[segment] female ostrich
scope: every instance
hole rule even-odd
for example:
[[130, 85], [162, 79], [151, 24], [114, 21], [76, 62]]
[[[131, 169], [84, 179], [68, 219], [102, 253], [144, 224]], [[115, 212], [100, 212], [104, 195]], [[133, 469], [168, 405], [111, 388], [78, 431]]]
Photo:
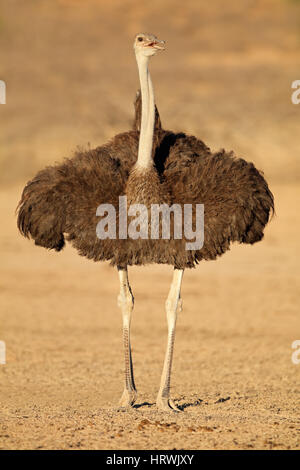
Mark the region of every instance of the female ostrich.
[[[273, 207], [273, 197], [263, 176], [253, 165], [224, 151], [214, 154], [200, 141], [194, 137], [163, 130], [155, 106], [153, 88], [148, 69], [149, 58], [164, 47], [164, 43], [151, 34], [137, 34], [134, 44], [140, 79], [142, 100], [141, 108], [139, 97], [136, 103], [136, 117], [134, 130], [115, 136], [111, 142], [93, 150], [78, 153], [63, 163], [40, 171], [25, 187], [19, 204], [18, 227], [22, 234], [35, 240], [35, 244], [59, 251], [64, 247], [64, 235], [80, 254], [96, 261], [109, 260], [113, 266], [117, 266], [120, 280], [120, 292], [118, 299], [123, 318], [123, 335], [125, 359], [125, 388], [120, 402], [121, 406], [132, 406], [136, 398], [130, 343], [130, 327], [134, 301], [128, 278], [127, 266], [154, 263], [169, 264], [174, 267], [173, 279], [166, 303], [168, 330], [168, 340], [157, 403], [158, 408], [166, 411], [179, 410], [169, 397], [171, 371], [177, 313], [181, 308], [180, 290], [184, 269], [193, 267], [203, 259], [212, 260], [229, 249], [230, 243], [235, 241], [252, 244], [262, 239], [263, 231]], [[121, 195], [126, 195], [128, 204], [143, 204], [149, 212], [152, 204], [205, 204], [204, 244], [200, 250], [186, 250], [184, 237], [177, 240], [173, 235], [169, 240], [129, 239], [99, 239], [96, 235], [97, 218], [96, 209], [101, 203], [112, 204], [116, 209], [117, 222], [119, 220], [118, 203]]]

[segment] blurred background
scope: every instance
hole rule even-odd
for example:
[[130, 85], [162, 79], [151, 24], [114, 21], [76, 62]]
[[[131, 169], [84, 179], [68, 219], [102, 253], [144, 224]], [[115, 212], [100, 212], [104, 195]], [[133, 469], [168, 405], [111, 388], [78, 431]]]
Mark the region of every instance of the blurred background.
[[103, 0], [0, 0], [0, 78], [7, 83], [7, 104], [0, 108], [0, 180], [3, 184], [24, 181], [45, 165], [70, 155], [77, 145], [100, 145], [118, 132], [126, 130], [130, 127], [133, 114], [132, 103], [139, 83], [132, 45], [135, 34], [142, 31], [151, 32], [167, 41], [167, 51], [154, 59], [151, 66], [157, 102], [165, 128], [185, 131], [201, 138], [214, 150], [223, 147], [253, 161], [274, 181], [298, 180], [300, 175], [300, 150], [299, 127], [300, 106], [291, 103], [291, 83], [300, 77], [300, 2], [289, 0], [256, 0], [230, 1], [168, 0], [113, 0], [108, 2]]
[[[7, 344], [7, 364], [0, 366], [0, 448], [53, 449], [248, 449], [299, 448], [300, 366], [291, 363], [292, 343], [299, 338], [299, 298], [300, 286], [299, 241], [300, 219], [296, 201], [300, 199], [300, 105], [291, 104], [292, 82], [300, 78], [300, 1], [292, 0], [89, 0], [0, 0], [0, 78], [7, 84], [7, 104], [0, 106], [0, 339]], [[215, 151], [223, 147], [250, 161], [263, 171], [275, 197], [276, 215], [266, 228], [264, 241], [251, 246], [237, 245], [215, 262], [203, 263], [195, 270], [186, 270], [182, 287], [183, 311], [178, 318], [172, 382], [172, 397], [186, 412], [170, 417], [158, 413], [154, 405], [161, 373], [166, 341], [165, 304], [173, 269], [169, 266], [132, 267], [129, 273], [135, 300], [132, 339], [139, 407], [128, 413], [117, 413], [116, 408], [123, 386], [123, 357], [121, 335], [121, 315], [116, 302], [119, 286], [116, 270], [107, 263], [92, 263], [68, 246], [59, 254], [39, 248], [17, 232], [15, 210], [24, 185], [39, 169], [71, 155], [78, 145], [95, 147], [131, 127], [138, 76], [132, 45], [137, 32], [150, 32], [167, 41], [167, 50], [153, 58], [150, 64], [158, 108], [165, 128], [195, 134]]]

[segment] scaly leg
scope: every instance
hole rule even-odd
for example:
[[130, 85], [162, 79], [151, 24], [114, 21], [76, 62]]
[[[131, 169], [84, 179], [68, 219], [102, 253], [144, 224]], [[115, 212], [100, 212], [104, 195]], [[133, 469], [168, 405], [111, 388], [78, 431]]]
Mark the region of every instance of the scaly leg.
[[134, 298], [129, 284], [127, 267], [123, 268], [118, 267], [118, 271], [120, 282], [120, 293], [118, 297], [118, 304], [122, 311], [123, 325], [123, 337], [125, 360], [125, 387], [119, 404], [122, 407], [129, 407], [133, 405], [136, 399], [137, 392], [135, 386], [133, 372], [133, 368], [130, 341], [130, 332], [131, 316], [134, 304]]
[[172, 361], [174, 344], [177, 313], [182, 310], [182, 303], [180, 295], [181, 284], [184, 270], [174, 269], [173, 278], [166, 304], [166, 308], [168, 328], [168, 340], [161, 381], [156, 403], [158, 408], [165, 411], [180, 411], [169, 397]]

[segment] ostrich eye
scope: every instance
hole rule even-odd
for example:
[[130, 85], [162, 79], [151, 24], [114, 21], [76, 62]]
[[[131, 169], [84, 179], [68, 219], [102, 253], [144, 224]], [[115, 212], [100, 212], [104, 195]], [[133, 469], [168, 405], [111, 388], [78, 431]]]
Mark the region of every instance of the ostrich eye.
[[139, 42], [143, 41], [143, 38], [141, 37], [139, 37], [137, 38]]

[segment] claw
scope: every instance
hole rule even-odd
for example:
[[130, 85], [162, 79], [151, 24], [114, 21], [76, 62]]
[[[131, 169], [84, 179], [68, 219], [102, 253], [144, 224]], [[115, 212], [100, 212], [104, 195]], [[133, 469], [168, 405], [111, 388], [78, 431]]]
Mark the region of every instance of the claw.
[[179, 409], [171, 399], [159, 397], [157, 400], [156, 404], [158, 409], [162, 411], [173, 412], [179, 412], [183, 411]]
[[132, 407], [136, 400], [137, 394], [136, 390], [130, 390], [125, 389], [119, 402], [120, 409], [121, 408], [128, 408]]

